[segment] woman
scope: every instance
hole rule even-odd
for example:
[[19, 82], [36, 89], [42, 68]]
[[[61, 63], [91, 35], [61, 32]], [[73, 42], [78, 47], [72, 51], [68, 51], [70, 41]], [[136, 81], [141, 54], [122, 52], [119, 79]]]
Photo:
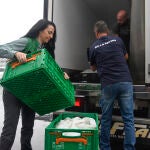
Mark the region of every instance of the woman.
[[[4, 115], [5, 113], [4, 120], [4, 126], [1, 134], [0, 141], [0, 150], [10, 150], [13, 144], [15, 138], [16, 130], [19, 118], [20, 112], [20, 110], [22, 114], [22, 118], [21, 139], [21, 150], [32, 150], [31, 144], [31, 140], [33, 133], [34, 120], [35, 116], [35, 112], [28, 107], [15, 97], [15, 96], [5, 89], [3, 91]], [[54, 58], [54, 53], [56, 37], [56, 27], [54, 23], [49, 21], [45, 20], [42, 19], [37, 22], [29, 31], [25, 36], [17, 40], [10, 43], [4, 45], [0, 45], [0, 57], [3, 58], [7, 58], [12, 60], [16, 58], [19, 62], [24, 63], [27, 61], [26, 57], [27, 53], [30, 53], [35, 51], [38, 49], [43, 48], [47, 48], [47, 49], [51, 54]], [[65, 72], [64, 75], [65, 79], [69, 78]]]

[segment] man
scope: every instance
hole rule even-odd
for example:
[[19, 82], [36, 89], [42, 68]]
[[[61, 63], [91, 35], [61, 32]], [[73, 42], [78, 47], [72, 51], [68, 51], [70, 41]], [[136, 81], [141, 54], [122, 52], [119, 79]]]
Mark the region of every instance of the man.
[[90, 62], [91, 68], [93, 71], [97, 70], [100, 77], [101, 87], [102, 85], [101, 98], [100, 103], [102, 111], [101, 125], [100, 140], [100, 149], [103, 150], [111, 150], [110, 143], [110, 132], [112, 116], [112, 111], [115, 99], [117, 98], [124, 124], [125, 128], [123, 129], [125, 130], [124, 147], [125, 150], [135, 150], [134, 146], [135, 144], [135, 135], [133, 107], [133, 90], [132, 81], [129, 70], [127, 65], [126, 60], [128, 57], [124, 44], [120, 38], [115, 36], [108, 36], [108, 32], [109, 30], [106, 23], [103, 21], [99, 21], [95, 24], [94, 29], [95, 35], [97, 39], [93, 44], [90, 49], [89, 56], [90, 54]]
[[117, 14], [116, 19], [117, 17], [117, 23], [115, 23], [112, 29], [112, 32], [120, 37], [123, 41], [126, 47], [126, 49], [129, 55], [130, 53], [130, 49], [129, 51], [130, 47], [130, 22], [127, 12], [124, 10], [120, 10]]

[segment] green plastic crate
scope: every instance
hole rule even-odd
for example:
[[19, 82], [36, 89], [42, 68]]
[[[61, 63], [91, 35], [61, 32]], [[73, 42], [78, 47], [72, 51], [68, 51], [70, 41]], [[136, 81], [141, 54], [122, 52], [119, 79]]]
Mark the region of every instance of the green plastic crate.
[[[64, 113], [60, 115], [54, 120], [52, 122], [45, 130], [45, 150], [99, 150], [99, 142], [98, 123], [98, 115], [95, 113]], [[72, 118], [77, 117], [81, 117], [81, 118], [85, 117], [89, 117], [95, 119], [97, 126], [95, 129], [56, 129], [55, 127], [58, 122], [61, 122], [59, 121], [68, 117]], [[78, 137], [73, 137], [65, 136], [62, 134], [67, 132], [72, 132], [79, 133]]]
[[[51, 56], [47, 51], [46, 49], [41, 49], [43, 50], [38, 51], [35, 53], [30, 54], [29, 58], [29, 62], [19, 65], [15, 62], [11, 62], [7, 64], [4, 74], [1, 81], [1, 85], [16, 96], [18, 98], [27, 105], [40, 115], [43, 115], [57, 110], [66, 108], [71, 106], [74, 105], [75, 99], [74, 92], [74, 88], [70, 81], [64, 79], [64, 74], [63, 72]], [[16, 63], [18, 66], [15, 67]]]
[[101, 84], [93, 83], [73, 83], [75, 89], [80, 90], [87, 90], [96, 91], [100, 91], [101, 89]]

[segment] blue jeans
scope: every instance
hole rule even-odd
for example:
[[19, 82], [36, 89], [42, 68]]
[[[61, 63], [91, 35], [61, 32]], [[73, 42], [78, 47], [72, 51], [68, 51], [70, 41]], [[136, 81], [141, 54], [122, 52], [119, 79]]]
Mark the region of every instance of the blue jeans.
[[112, 112], [115, 99], [118, 99], [118, 102], [123, 120], [124, 124], [125, 137], [124, 140], [124, 150], [135, 150], [134, 146], [136, 141], [135, 136], [134, 120], [133, 107], [133, 87], [131, 82], [117, 82], [119, 83], [112, 84], [107, 86], [102, 89], [102, 94], [100, 102], [100, 104], [102, 111], [101, 125], [100, 140], [100, 150], [111, 150], [110, 143], [110, 132], [112, 117]]

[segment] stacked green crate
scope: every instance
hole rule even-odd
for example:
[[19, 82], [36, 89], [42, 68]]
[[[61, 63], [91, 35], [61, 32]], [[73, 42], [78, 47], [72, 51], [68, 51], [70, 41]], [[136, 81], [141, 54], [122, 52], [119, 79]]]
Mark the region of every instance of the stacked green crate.
[[19, 65], [15, 67], [13, 61], [7, 64], [5, 72], [1, 81], [1, 85], [12, 93], [18, 98], [31, 108], [36, 112], [41, 115], [55, 111], [61, 109], [74, 105], [75, 100], [74, 93], [74, 88], [70, 81], [64, 79], [64, 74], [63, 72], [54, 60], [47, 51], [46, 49], [41, 49], [43, 50], [38, 51], [35, 53], [29, 54], [33, 57], [31, 57], [29, 62]]
[[[54, 120], [52, 122], [45, 130], [45, 150], [99, 150], [99, 143], [98, 124], [98, 115], [94, 113], [64, 113], [60, 115]], [[95, 129], [57, 129], [55, 128], [58, 122], [68, 117], [72, 118], [77, 117], [82, 117], [80, 118], [87, 117], [93, 118], [96, 122], [97, 125]], [[78, 135], [74, 137], [70, 136], [65, 136], [64, 133], [77, 133]]]
[[101, 84], [89, 83], [75, 83], [73, 84], [75, 89], [80, 90], [89, 90], [98, 91], [96, 90], [100, 91], [101, 87]]

